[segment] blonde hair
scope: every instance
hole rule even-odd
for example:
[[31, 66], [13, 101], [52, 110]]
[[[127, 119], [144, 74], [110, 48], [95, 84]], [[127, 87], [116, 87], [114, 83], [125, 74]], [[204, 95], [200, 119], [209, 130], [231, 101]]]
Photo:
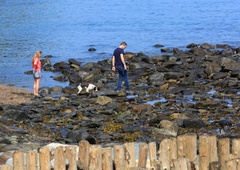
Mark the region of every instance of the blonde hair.
[[42, 55], [42, 51], [38, 50], [37, 50], [34, 55], [34, 57], [40, 57]]
[[42, 55], [42, 51], [38, 50], [37, 50], [34, 55], [32, 59], [32, 67], [34, 67], [34, 58], [36, 57], [40, 57]]

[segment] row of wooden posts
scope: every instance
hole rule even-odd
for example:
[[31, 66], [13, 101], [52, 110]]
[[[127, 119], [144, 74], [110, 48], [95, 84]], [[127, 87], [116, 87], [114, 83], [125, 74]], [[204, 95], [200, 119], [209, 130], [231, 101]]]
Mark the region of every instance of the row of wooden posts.
[[[92, 145], [85, 141], [80, 141], [78, 146], [60, 146], [56, 148], [53, 155], [48, 146], [40, 148], [39, 152], [35, 150], [24, 153], [21, 151], [15, 151], [13, 155], [13, 165], [4, 165], [0, 166], [0, 170], [49, 170], [53, 169], [56, 170], [76, 170], [80, 169], [87, 170], [162, 170], [240, 170], [240, 139], [218, 138], [214, 135], [208, 135], [204, 134], [199, 136], [195, 134], [185, 134], [175, 138], [165, 139], [160, 142], [159, 147], [155, 142], [147, 143], [138, 143], [138, 149], [136, 149], [136, 143], [127, 143], [104, 148], [100, 145]], [[54, 159], [54, 165], [51, 165], [51, 160]]]

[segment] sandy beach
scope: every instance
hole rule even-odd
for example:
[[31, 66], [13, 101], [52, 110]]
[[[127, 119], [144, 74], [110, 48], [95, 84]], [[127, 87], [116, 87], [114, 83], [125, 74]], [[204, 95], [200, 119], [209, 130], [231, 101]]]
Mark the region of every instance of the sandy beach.
[[0, 105], [10, 104], [13, 105], [24, 103], [30, 103], [33, 101], [31, 100], [33, 97], [33, 93], [29, 91], [16, 88], [15, 87], [2, 85], [0, 83]]

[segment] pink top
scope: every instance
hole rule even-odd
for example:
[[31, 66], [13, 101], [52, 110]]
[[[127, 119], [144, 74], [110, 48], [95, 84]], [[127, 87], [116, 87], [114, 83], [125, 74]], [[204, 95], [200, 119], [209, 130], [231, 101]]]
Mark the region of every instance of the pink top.
[[40, 58], [36, 57], [34, 57], [33, 62], [33, 69], [36, 71], [40, 71], [41, 69], [41, 63]]

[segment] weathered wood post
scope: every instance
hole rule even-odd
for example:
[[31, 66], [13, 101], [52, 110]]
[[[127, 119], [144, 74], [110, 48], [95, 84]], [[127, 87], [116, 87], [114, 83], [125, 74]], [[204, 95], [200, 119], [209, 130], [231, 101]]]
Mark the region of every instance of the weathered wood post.
[[188, 158], [179, 158], [177, 159], [176, 159], [172, 161], [171, 170], [191, 170], [191, 164]]
[[232, 150], [231, 159], [240, 158], [240, 139], [233, 139], [232, 142]]
[[80, 163], [81, 169], [86, 170], [88, 170], [89, 166], [88, 168], [89, 164], [89, 151], [90, 145], [88, 141], [84, 140], [82, 141], [79, 142], [79, 147], [78, 162]]
[[219, 161], [222, 162], [230, 159], [230, 139], [228, 138], [222, 138], [218, 139], [218, 153]]
[[68, 159], [69, 165], [68, 170], [77, 170], [76, 155], [76, 148], [78, 147], [74, 146], [67, 146], [66, 149], [66, 159]]
[[28, 151], [26, 154], [26, 170], [37, 170], [38, 168], [38, 155], [37, 151]]
[[148, 145], [145, 143], [140, 143], [139, 146], [139, 151], [138, 164], [138, 168], [141, 168], [141, 170], [146, 169], [147, 169], [146, 165], [147, 167], [148, 152]]
[[150, 169], [152, 170], [156, 170], [160, 169], [161, 165], [160, 161], [157, 159], [157, 149], [156, 142], [151, 142], [147, 145], [149, 145], [149, 151], [150, 165]]
[[210, 136], [206, 135], [201, 135], [199, 138], [199, 169], [203, 170], [207, 170], [209, 169], [209, 165], [211, 162], [215, 162], [218, 161], [217, 148], [217, 137], [214, 135]]
[[223, 168], [224, 167], [228, 170], [239, 170], [240, 168], [240, 158], [236, 159], [232, 159], [227, 161], [225, 161], [221, 164], [223, 164]]
[[100, 145], [90, 145], [89, 156], [89, 170], [102, 170], [102, 149]]
[[113, 166], [112, 153], [112, 148], [110, 147], [106, 148], [103, 148], [102, 151], [102, 169], [105, 170], [113, 170]]
[[44, 147], [42, 147], [39, 152], [39, 161], [40, 169], [43, 170], [49, 170], [51, 169], [50, 158], [50, 151], [48, 147], [46, 146]]
[[131, 142], [133, 143], [126, 143], [124, 144], [125, 162], [125, 169], [137, 168], [136, 167], [136, 162], [135, 147], [135, 143]]
[[187, 135], [182, 135], [177, 137], [177, 142], [178, 154], [178, 158], [187, 158], [192, 162], [196, 161], [197, 157], [197, 135], [195, 134], [185, 134]]
[[124, 146], [122, 145], [115, 145], [114, 148], [114, 159], [115, 169], [118, 170], [123, 170], [126, 168], [124, 167], [125, 161]]
[[16, 170], [24, 170], [25, 169], [24, 166], [24, 155], [22, 151], [15, 151], [13, 154], [13, 169]]
[[2, 165], [1, 168], [1, 170], [12, 170], [12, 167], [9, 165]]
[[66, 161], [65, 156], [64, 147], [60, 146], [55, 149], [54, 162], [54, 170], [65, 170], [66, 168]]
[[173, 159], [177, 159], [177, 143], [175, 138], [171, 139], [165, 139], [160, 143], [159, 154], [159, 159], [161, 163], [162, 169], [170, 169], [171, 163]]

